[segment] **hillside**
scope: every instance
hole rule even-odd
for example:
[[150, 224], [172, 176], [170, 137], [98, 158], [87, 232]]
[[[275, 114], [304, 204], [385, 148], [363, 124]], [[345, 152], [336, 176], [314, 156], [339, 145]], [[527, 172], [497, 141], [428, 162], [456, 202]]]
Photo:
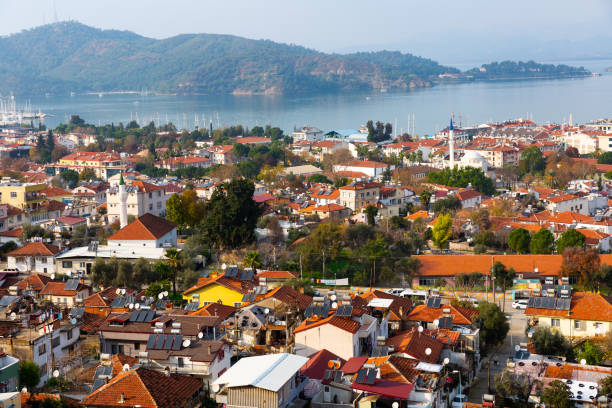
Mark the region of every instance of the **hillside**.
[[323, 53], [297, 46], [277, 43], [267, 40], [253, 40], [227, 35], [201, 34], [186, 34], [160, 40], [143, 37], [130, 32], [98, 29], [75, 22], [63, 22], [43, 26], [0, 38], [0, 93], [31, 95], [48, 93], [59, 94], [73, 92], [96, 92], [146, 89], [153, 92], [220, 94], [269, 94], [343, 91], [347, 90], [396, 89], [429, 86], [443, 73], [463, 76], [456, 68], [442, 66], [432, 60], [398, 52], [386, 51], [340, 55]]

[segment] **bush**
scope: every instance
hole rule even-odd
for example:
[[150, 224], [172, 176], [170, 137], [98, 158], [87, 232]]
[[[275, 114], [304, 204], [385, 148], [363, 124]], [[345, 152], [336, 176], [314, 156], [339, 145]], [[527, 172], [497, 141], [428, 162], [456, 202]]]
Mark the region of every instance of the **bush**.
[[487, 248], [485, 245], [481, 244], [476, 244], [474, 248], [474, 253], [477, 254], [481, 254], [486, 253]]

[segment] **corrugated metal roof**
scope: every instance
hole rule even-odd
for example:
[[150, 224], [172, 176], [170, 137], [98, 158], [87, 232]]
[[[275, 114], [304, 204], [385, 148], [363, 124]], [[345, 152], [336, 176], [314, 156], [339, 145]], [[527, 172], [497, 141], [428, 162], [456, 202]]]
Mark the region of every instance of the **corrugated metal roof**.
[[231, 387], [250, 386], [261, 388], [276, 392], [308, 361], [308, 358], [291, 354], [283, 353], [242, 358], [218, 379], [213, 383], [223, 386]]

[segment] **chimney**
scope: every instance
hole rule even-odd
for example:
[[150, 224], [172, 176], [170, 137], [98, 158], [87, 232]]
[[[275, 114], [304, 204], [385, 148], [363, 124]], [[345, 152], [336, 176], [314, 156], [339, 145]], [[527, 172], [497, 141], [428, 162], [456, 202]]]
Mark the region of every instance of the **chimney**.
[[120, 394], [120, 398], [118, 402], [118, 403], [123, 404], [121, 403], [125, 403], [125, 394], [123, 393]]

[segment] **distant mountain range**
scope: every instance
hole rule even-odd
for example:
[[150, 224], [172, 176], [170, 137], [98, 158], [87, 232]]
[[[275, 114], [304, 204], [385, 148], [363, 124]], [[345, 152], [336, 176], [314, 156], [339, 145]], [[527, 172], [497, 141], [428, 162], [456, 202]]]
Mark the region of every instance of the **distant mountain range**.
[[293, 45], [280, 44], [267, 40], [252, 40], [229, 35], [201, 34], [185, 34], [161, 40], [147, 38], [128, 31], [102, 30], [74, 22], [63, 22], [43, 26], [0, 38], [0, 94], [37, 95], [48, 93], [55, 94], [66, 94], [70, 92], [148, 91], [164, 93], [237, 94], [268, 94], [326, 92], [381, 89], [404, 89], [429, 86], [442, 80], [485, 80], [542, 77], [553, 78], [591, 75], [589, 71], [564, 65], [548, 65], [506, 62], [489, 64], [463, 73], [455, 68], [441, 65], [432, 60], [405, 53], [386, 51], [345, 54], [328, 54]]

